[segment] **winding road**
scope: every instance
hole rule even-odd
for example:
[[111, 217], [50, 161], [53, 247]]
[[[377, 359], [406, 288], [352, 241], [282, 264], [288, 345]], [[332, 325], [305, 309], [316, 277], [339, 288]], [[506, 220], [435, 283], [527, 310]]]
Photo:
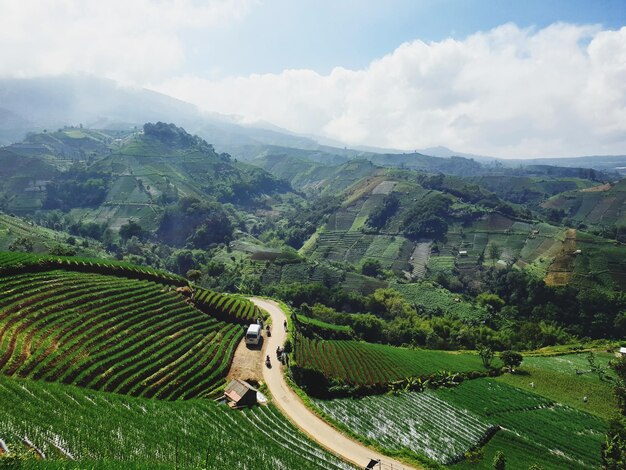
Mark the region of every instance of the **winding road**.
[[250, 298], [256, 305], [270, 314], [273, 326], [271, 337], [265, 338], [264, 355], [268, 354], [272, 360], [272, 368], [263, 367], [263, 378], [273, 398], [273, 402], [298, 428], [326, 449], [360, 468], [365, 468], [371, 459], [380, 460], [383, 466], [374, 468], [401, 470], [417, 470], [416, 467], [411, 467], [383, 455], [363, 445], [339, 432], [308, 409], [286, 382], [283, 375], [282, 367], [276, 358], [275, 349], [285, 343], [286, 335], [283, 326], [286, 317], [284, 312], [276, 302], [258, 298]]

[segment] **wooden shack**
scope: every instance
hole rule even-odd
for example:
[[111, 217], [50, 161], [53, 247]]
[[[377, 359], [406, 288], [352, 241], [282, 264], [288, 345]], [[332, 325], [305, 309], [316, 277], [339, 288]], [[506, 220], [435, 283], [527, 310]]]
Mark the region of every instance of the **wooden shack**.
[[229, 383], [224, 392], [224, 396], [228, 401], [229, 406], [236, 408], [247, 406], [254, 406], [257, 402], [257, 390], [245, 381], [234, 379]]

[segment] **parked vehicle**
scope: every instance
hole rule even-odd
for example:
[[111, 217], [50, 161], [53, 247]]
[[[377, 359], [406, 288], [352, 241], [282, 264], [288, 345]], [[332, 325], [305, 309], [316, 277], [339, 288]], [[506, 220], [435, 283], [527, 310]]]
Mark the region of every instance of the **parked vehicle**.
[[254, 345], [258, 345], [260, 343], [262, 335], [262, 330], [260, 325], [256, 324], [251, 324], [248, 328], [245, 336], [245, 340], [246, 344]]

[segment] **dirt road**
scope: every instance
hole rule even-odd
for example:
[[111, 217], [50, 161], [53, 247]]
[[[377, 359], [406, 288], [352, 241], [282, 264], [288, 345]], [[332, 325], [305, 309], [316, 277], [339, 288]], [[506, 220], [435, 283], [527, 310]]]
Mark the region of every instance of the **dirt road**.
[[263, 366], [263, 377], [266, 384], [273, 397], [274, 404], [300, 429], [326, 449], [361, 468], [365, 468], [371, 459], [380, 459], [383, 464], [381, 469], [411, 470], [415, 469], [390, 458], [382, 455], [347, 437], [322, 420], [306, 407], [300, 399], [290, 388], [283, 377], [282, 367], [276, 358], [275, 351], [278, 345], [283, 346], [286, 336], [283, 326], [285, 314], [276, 302], [255, 298], [250, 298], [256, 305], [269, 313], [272, 319], [272, 336], [267, 338], [267, 343], [264, 347], [265, 353], [270, 355], [272, 365], [271, 369]]

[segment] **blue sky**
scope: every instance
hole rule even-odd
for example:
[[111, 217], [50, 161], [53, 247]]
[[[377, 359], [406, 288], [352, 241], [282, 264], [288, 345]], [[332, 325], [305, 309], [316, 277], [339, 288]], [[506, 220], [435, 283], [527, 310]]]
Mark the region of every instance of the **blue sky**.
[[194, 31], [189, 37], [189, 44], [204, 44], [204, 48], [195, 46], [189, 62], [195, 72], [224, 75], [247, 75], [253, 73], [279, 72], [291, 68], [306, 68], [327, 74], [335, 65], [353, 69], [365, 67], [371, 61], [392, 51], [402, 43], [419, 39], [426, 41], [438, 41], [448, 38], [462, 39], [478, 31], [486, 31], [510, 21], [523, 28], [530, 27], [543, 28], [555, 22], [579, 24], [598, 24], [607, 29], [618, 29], [626, 24], [626, 0], [522, 0], [518, 1], [470, 0], [268, 0], [251, 7], [249, 12], [242, 20], [225, 26]]
[[244, 123], [270, 123], [298, 133], [321, 136], [353, 146], [361, 145], [410, 150], [442, 145], [463, 152], [504, 157], [525, 157], [626, 154], [626, 0], [527, 0], [507, 1], [485, 0], [68, 0], [0, 0], [0, 76], [25, 77], [71, 74], [87, 74], [114, 79], [124, 86], [146, 87], [195, 104], [204, 111], [225, 114]]

